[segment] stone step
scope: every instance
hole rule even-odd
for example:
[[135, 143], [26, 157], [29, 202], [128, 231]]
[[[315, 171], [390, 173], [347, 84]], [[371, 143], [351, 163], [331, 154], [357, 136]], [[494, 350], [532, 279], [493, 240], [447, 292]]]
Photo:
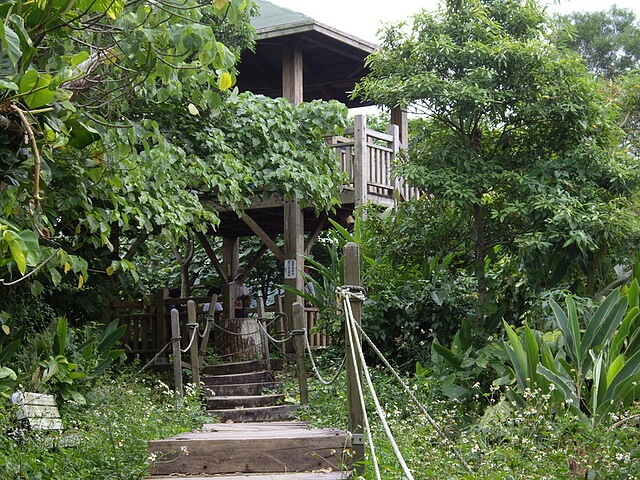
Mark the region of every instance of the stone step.
[[319, 471], [315, 472], [279, 473], [229, 475], [225, 474], [217, 475], [197, 476], [158, 476], [148, 477], [149, 480], [208, 480], [218, 478], [225, 480], [350, 480], [352, 477], [350, 472], [328, 472]]
[[209, 424], [204, 426], [202, 430], [181, 434], [168, 439], [149, 442], [149, 453], [157, 458], [150, 470], [153, 475], [193, 475], [278, 473], [307, 472], [325, 472], [341, 470], [345, 449], [349, 448], [349, 440], [345, 432], [335, 429], [312, 429], [300, 428], [299, 423], [280, 422], [272, 424]]
[[249, 360], [251, 361], [223, 363], [203, 367], [202, 374], [213, 375], [223, 375], [244, 373], [248, 373], [263, 370], [265, 367], [264, 362], [257, 360]]
[[264, 389], [277, 389], [281, 387], [281, 382], [260, 382], [258, 383], [237, 384], [221, 385], [214, 385], [203, 388], [203, 393], [207, 398], [213, 396], [236, 396], [259, 395], [263, 393]]
[[202, 376], [201, 379], [205, 386], [251, 383], [273, 382], [274, 378], [272, 374], [266, 371], [259, 371], [257, 372], [245, 373], [222, 375]]
[[276, 422], [290, 420], [294, 417], [295, 413], [299, 407], [298, 405], [278, 405], [274, 406], [270, 406], [247, 408], [225, 409], [218, 409], [206, 410], [205, 413], [210, 416], [217, 417], [220, 422], [246, 423], [253, 422]]
[[283, 394], [266, 394], [264, 395], [242, 396], [215, 396], [206, 399], [206, 406], [207, 410], [233, 409], [272, 406], [276, 405], [285, 399]]

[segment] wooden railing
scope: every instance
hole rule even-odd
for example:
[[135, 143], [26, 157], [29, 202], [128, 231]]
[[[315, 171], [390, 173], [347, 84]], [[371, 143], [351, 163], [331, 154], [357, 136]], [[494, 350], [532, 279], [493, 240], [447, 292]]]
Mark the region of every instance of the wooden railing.
[[393, 125], [389, 128], [389, 133], [383, 133], [372, 130], [366, 128], [366, 117], [357, 114], [354, 118], [354, 127], [346, 130], [344, 136], [333, 136], [328, 139], [328, 143], [338, 155], [340, 169], [348, 174], [348, 182], [345, 187], [354, 191], [354, 201], [356, 205], [368, 202], [378, 203], [384, 205], [393, 205], [396, 201], [417, 198], [420, 194], [418, 189], [410, 187], [401, 178], [393, 179], [391, 174], [394, 159], [398, 153], [400, 145], [397, 126]]

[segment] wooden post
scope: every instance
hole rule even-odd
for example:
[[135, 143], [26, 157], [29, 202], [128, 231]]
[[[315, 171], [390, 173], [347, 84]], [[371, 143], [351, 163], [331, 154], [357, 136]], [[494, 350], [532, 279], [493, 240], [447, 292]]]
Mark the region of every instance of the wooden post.
[[369, 150], [367, 145], [366, 118], [364, 115], [355, 115], [354, 120], [354, 170], [353, 174], [354, 178], [354, 196], [355, 206], [363, 205], [367, 199], [369, 172]]
[[[284, 267], [284, 283], [289, 286], [303, 292], [304, 286], [304, 282], [301, 274], [304, 270], [304, 216], [297, 199], [286, 201], [284, 207], [285, 222], [284, 227], [284, 250], [285, 254]], [[296, 328], [293, 324], [293, 314], [292, 305], [295, 303], [302, 303], [302, 297], [289, 291], [285, 291], [284, 307], [284, 311], [288, 319], [288, 331]], [[285, 350], [290, 353], [294, 351], [294, 342], [288, 342], [285, 346]]]
[[283, 97], [286, 98], [296, 106], [303, 102], [303, 94], [304, 90], [303, 79], [303, 56], [299, 41], [294, 38], [290, 38], [292, 39], [284, 44], [282, 58], [282, 71]]
[[190, 354], [190, 358], [192, 377], [192, 382], [196, 388], [200, 388], [199, 359], [198, 347], [199, 339], [198, 324], [196, 318], [196, 306], [194, 300], [188, 300], [187, 305], [188, 321], [187, 326], [190, 343], [191, 341]]
[[391, 110], [391, 124], [399, 126], [399, 136], [400, 148], [404, 149], [408, 149], [408, 120], [407, 111], [396, 107]]
[[[303, 334], [297, 334], [294, 339], [300, 394], [300, 404], [304, 405], [308, 404], [308, 396], [307, 373], [305, 359], [305, 342]], [[301, 303], [295, 302], [293, 305], [293, 317], [295, 330], [299, 331], [301, 330], [306, 333], [303, 308]]]
[[270, 366], [270, 362], [269, 341], [266, 329], [267, 327], [266, 314], [264, 302], [263, 297], [259, 296], [257, 300], [257, 314], [258, 318], [257, 320], [260, 330], [261, 348], [262, 360], [264, 364], [267, 371], [271, 370]]
[[237, 237], [223, 237], [223, 264], [228, 281], [228, 282], [223, 285], [223, 297], [224, 317], [230, 319], [235, 318], [235, 310], [232, 299], [233, 293], [230, 284], [233, 280], [239, 269], [239, 241]]
[[[357, 356], [355, 363], [350, 352], [350, 348], [355, 348], [347, 333], [345, 344], [347, 353], [346, 369], [347, 379], [347, 394], [349, 406], [348, 421], [348, 428], [352, 435], [352, 448], [353, 452], [352, 463], [355, 471], [361, 476], [364, 471], [365, 448], [364, 441], [364, 412], [360, 401], [359, 392], [357, 387], [359, 378], [362, 385], [362, 367], [361, 362]], [[360, 285], [360, 260], [359, 245], [350, 241], [344, 248], [344, 280], [346, 285]], [[352, 312], [356, 323], [361, 325], [361, 302], [356, 300], [350, 300]], [[353, 332], [355, 336], [359, 337], [358, 332]]]
[[[155, 330], [154, 339], [155, 343], [154, 354], [158, 352], [167, 344], [168, 338], [168, 332], [165, 308], [165, 300], [168, 296], [168, 290], [163, 288], [156, 291], [156, 319], [154, 328]], [[158, 359], [157, 363], [162, 363], [167, 365], [168, 355], [164, 355]]]
[[214, 293], [211, 297], [209, 301], [209, 310], [205, 316], [206, 322], [205, 326], [205, 330], [199, 350], [199, 367], [202, 368], [204, 360], [206, 356], [210, 336], [212, 331], [215, 327], [216, 305], [218, 302], [218, 294]]
[[180, 340], [181, 342], [179, 319], [179, 311], [176, 309], [171, 309], [171, 323], [173, 355], [174, 379], [175, 390], [177, 395], [177, 402], [178, 406], [182, 405], [183, 392], [182, 375], [182, 368], [181, 349]]

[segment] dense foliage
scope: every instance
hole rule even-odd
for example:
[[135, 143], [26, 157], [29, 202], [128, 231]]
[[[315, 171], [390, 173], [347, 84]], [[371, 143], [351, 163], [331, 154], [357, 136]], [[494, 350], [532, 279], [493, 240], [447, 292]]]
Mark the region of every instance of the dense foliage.
[[[402, 24], [390, 27], [383, 35], [381, 48], [368, 59], [372, 73], [358, 86], [357, 93], [389, 107], [403, 107], [419, 116], [410, 123], [410, 147], [396, 165], [395, 172], [430, 195], [414, 205], [401, 209], [388, 225], [375, 225], [377, 247], [393, 271], [404, 272], [413, 265], [438, 264], [455, 278], [475, 277], [477, 327], [494, 325], [505, 308], [520, 317], [531, 298], [551, 289], [566, 289], [591, 297], [613, 280], [613, 265], [632, 257], [637, 234], [635, 198], [638, 178], [634, 160], [622, 147], [616, 107], [576, 55], [553, 44], [547, 17], [534, 3], [451, 0], [438, 14], [419, 13], [408, 28]], [[399, 252], [411, 250], [410, 260], [399, 259]], [[398, 235], [395, 227], [406, 228], [406, 235]], [[456, 325], [461, 320], [447, 317]]]

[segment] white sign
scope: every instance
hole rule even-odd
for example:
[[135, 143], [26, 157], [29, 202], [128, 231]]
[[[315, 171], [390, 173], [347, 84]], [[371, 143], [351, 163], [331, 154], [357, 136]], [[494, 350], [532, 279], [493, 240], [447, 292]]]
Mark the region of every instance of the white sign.
[[285, 259], [284, 262], [284, 278], [287, 279], [295, 279], [297, 276], [297, 263], [295, 259]]

